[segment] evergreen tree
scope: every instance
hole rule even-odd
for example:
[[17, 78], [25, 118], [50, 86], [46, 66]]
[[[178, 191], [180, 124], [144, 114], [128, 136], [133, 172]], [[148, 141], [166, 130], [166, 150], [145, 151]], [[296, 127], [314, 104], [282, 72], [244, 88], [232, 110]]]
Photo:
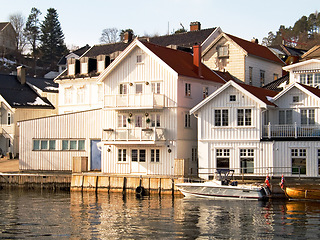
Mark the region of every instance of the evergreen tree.
[[67, 48], [64, 43], [64, 35], [62, 31], [58, 17], [57, 11], [53, 8], [49, 8], [46, 15], [44, 20], [41, 25], [41, 38], [40, 36], [41, 44], [40, 49], [41, 55], [44, 65], [50, 67], [50, 70], [57, 70], [57, 64], [59, 60], [62, 56], [68, 52]]
[[38, 42], [40, 39], [40, 26], [39, 15], [42, 13], [36, 8], [32, 8], [31, 11], [30, 15], [28, 17], [24, 31], [28, 42], [31, 46], [32, 50], [32, 55], [34, 62], [34, 73], [36, 76], [36, 64], [38, 53], [38, 48], [37, 50]]

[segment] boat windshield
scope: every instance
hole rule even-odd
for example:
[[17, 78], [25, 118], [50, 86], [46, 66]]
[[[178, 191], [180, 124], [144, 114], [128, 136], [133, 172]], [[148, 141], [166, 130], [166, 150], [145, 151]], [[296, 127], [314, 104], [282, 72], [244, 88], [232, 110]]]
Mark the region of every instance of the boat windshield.
[[224, 185], [228, 185], [231, 180], [232, 180], [234, 172], [234, 170], [226, 169], [218, 169], [217, 168], [216, 173], [215, 179], [219, 181]]

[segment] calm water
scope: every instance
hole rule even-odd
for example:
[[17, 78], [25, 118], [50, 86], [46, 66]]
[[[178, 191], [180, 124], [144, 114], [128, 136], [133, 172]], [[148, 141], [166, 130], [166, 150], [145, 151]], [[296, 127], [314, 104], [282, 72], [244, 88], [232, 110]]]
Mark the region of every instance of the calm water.
[[97, 194], [91, 193], [75, 193], [39, 191], [8, 190], [2, 189], [0, 193], [0, 239], [320, 239], [320, 202], [275, 201], [269, 202], [247, 201], [237, 201], [233, 200], [223, 201], [200, 199], [193, 200], [180, 197], [162, 196], [152, 196], [138, 199], [133, 195], [112, 194], [102, 193]]

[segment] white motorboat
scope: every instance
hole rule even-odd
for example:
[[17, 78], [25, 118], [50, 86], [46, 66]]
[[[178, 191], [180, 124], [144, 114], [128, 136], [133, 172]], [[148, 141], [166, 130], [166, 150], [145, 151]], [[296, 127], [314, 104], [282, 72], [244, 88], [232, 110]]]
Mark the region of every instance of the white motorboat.
[[201, 197], [215, 199], [251, 199], [260, 200], [267, 199], [270, 195], [270, 190], [265, 186], [250, 185], [244, 184], [239, 184], [235, 181], [231, 181], [229, 178], [233, 175], [234, 170], [224, 169], [218, 169], [217, 172], [218, 176], [214, 180], [203, 182], [198, 182], [180, 183], [175, 185], [181, 192], [184, 196], [189, 197]]

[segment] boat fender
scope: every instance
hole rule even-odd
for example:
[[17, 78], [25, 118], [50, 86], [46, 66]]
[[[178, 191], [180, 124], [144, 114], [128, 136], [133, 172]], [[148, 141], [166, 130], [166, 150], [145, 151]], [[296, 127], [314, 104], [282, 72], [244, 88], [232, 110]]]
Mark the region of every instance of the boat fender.
[[145, 194], [145, 190], [144, 187], [140, 186], [139, 185], [136, 189], [136, 194], [142, 196], [146, 195]]

